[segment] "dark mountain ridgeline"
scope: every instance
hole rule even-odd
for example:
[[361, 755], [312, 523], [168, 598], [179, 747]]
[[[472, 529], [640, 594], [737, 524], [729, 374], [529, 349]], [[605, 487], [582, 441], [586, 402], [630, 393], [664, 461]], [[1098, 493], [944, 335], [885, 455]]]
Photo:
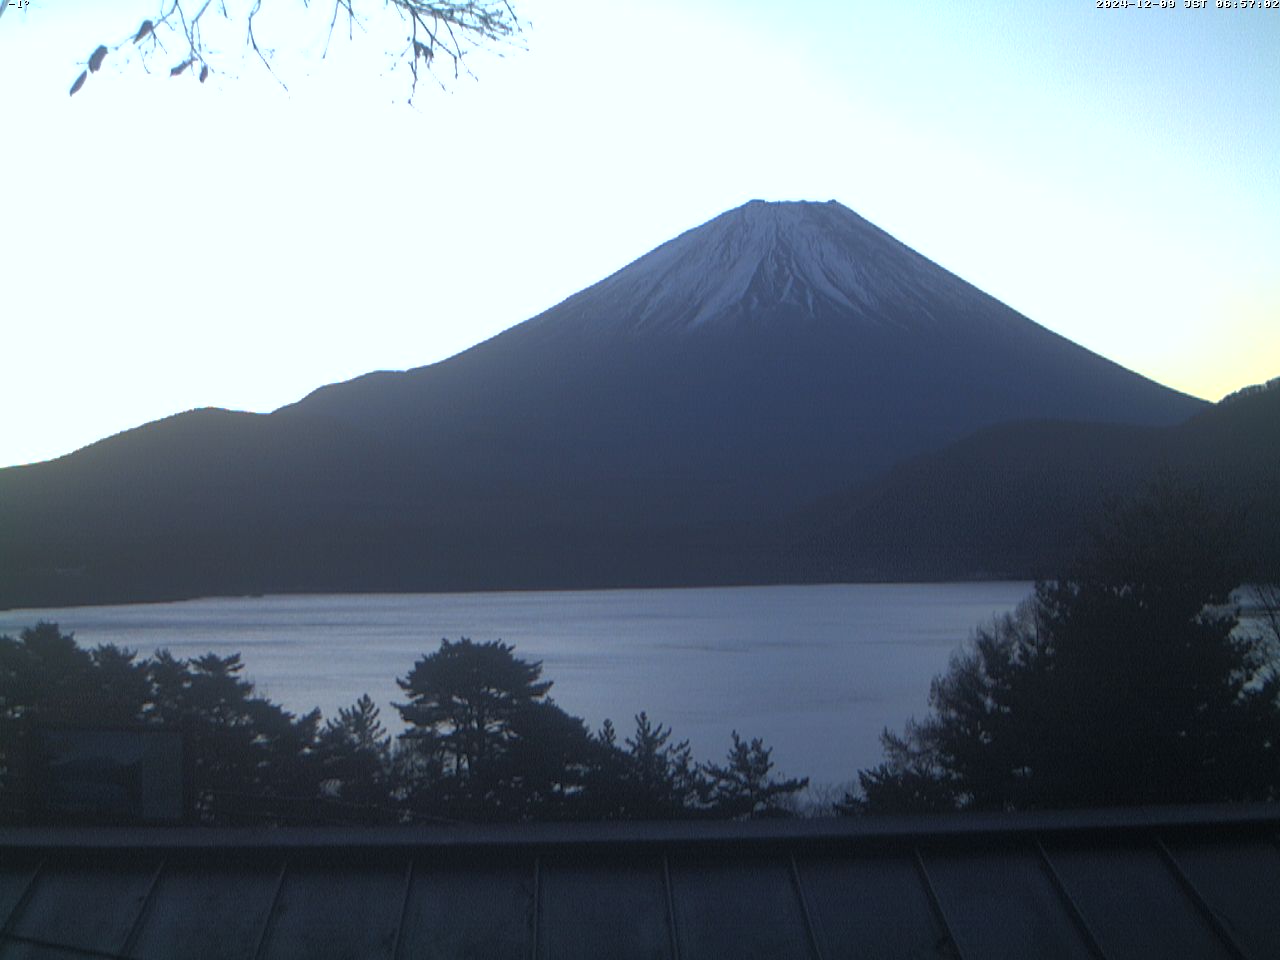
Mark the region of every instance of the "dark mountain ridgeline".
[[[446, 361], [402, 373], [376, 373], [322, 389], [268, 416], [196, 410], [115, 437], [53, 462], [0, 471], [0, 602], [11, 606], [136, 600], [223, 593], [633, 586], [759, 582], [814, 573], [777, 559], [788, 516], [814, 501], [871, 481], [893, 465], [1009, 420], [1064, 419], [1147, 425], [1178, 424], [1205, 406], [1132, 373], [1044, 329], [912, 251], [839, 204], [754, 202], [693, 229], [550, 310]], [[859, 574], [866, 577], [906, 576], [914, 564], [904, 561]]]
[[901, 464], [882, 477], [815, 504], [793, 518], [792, 576], [800, 580], [1028, 578], [1059, 575], [1079, 552], [1087, 536], [1107, 508], [1162, 476], [1205, 489], [1215, 502], [1239, 516], [1246, 561], [1262, 576], [1280, 569], [1280, 383], [1267, 390], [1243, 391], [1172, 428], [1048, 421], [1010, 423], [983, 430], [940, 451]]

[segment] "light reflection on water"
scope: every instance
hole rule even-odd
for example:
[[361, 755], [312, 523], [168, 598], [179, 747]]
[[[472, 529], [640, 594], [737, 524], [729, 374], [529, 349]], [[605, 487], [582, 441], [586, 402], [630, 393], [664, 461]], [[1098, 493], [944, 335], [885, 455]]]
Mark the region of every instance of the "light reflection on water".
[[396, 677], [406, 675], [417, 658], [437, 648], [441, 639], [504, 640], [526, 659], [541, 660], [556, 702], [594, 727], [610, 716], [624, 738], [640, 709], [690, 741], [699, 760], [721, 760], [733, 731], [766, 740], [781, 773], [810, 776], [815, 784], [844, 782], [880, 759], [879, 734], [925, 712], [930, 681], [977, 625], [1013, 608], [1031, 592], [1029, 582], [949, 584], [834, 585], [527, 593], [294, 596], [194, 600], [179, 603], [0, 612], [0, 632], [12, 635], [42, 619], [57, 622], [85, 646], [112, 642], [149, 655], [164, 647], [179, 657], [239, 652], [259, 693], [298, 713], [319, 706], [327, 718], [367, 691], [379, 704], [387, 727], [398, 730]]

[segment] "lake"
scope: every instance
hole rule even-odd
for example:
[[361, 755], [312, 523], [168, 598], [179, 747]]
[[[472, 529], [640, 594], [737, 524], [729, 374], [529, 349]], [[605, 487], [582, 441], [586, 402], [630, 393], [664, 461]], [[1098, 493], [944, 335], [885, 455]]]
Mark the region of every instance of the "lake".
[[298, 713], [319, 706], [327, 718], [366, 692], [380, 705], [387, 727], [399, 730], [396, 681], [444, 638], [507, 641], [521, 658], [542, 661], [556, 703], [596, 728], [608, 716], [625, 738], [641, 709], [691, 743], [698, 760], [723, 760], [733, 731], [764, 739], [781, 774], [811, 777], [814, 785], [850, 782], [858, 770], [880, 761], [880, 730], [900, 730], [908, 717], [924, 715], [930, 682], [976, 626], [1014, 608], [1033, 588], [1026, 581], [951, 584], [816, 585], [690, 589], [392, 595], [280, 596], [210, 599], [161, 604], [0, 611], [0, 633], [12, 635], [42, 619], [56, 622], [86, 647], [111, 642], [149, 655], [164, 647], [179, 657], [240, 652], [258, 692]]

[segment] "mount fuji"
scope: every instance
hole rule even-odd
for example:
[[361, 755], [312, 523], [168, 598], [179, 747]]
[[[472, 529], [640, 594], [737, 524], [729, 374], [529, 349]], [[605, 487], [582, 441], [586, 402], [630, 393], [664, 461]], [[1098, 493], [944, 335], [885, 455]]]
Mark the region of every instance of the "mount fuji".
[[795, 511], [984, 428], [1014, 420], [1073, 420], [1154, 426], [1181, 423], [1205, 404], [1156, 384], [1050, 332], [918, 254], [840, 204], [751, 202], [677, 237], [544, 313], [443, 362], [402, 372], [380, 372], [326, 387], [267, 416], [196, 410], [110, 438], [56, 461], [0, 471], [0, 525], [12, 533], [0, 543], [0, 605], [131, 600], [216, 593], [631, 586], [764, 581], [773, 578], [779, 524]]

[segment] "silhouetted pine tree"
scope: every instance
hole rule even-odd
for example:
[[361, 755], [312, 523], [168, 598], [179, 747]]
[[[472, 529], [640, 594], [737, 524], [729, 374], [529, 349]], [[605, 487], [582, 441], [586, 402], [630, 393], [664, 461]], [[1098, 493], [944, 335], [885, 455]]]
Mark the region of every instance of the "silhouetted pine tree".
[[859, 774], [862, 796], [846, 797], [846, 809], [870, 811], [954, 807], [987, 809], [1276, 799], [1280, 791], [1280, 685], [1271, 651], [1262, 636], [1241, 635], [1231, 596], [1242, 575], [1231, 522], [1213, 510], [1201, 493], [1160, 482], [1142, 498], [1115, 513], [1072, 578], [1038, 584], [1033, 598], [1018, 611], [983, 629], [930, 690], [931, 716], [908, 727], [902, 736], [885, 733], [886, 762]]

